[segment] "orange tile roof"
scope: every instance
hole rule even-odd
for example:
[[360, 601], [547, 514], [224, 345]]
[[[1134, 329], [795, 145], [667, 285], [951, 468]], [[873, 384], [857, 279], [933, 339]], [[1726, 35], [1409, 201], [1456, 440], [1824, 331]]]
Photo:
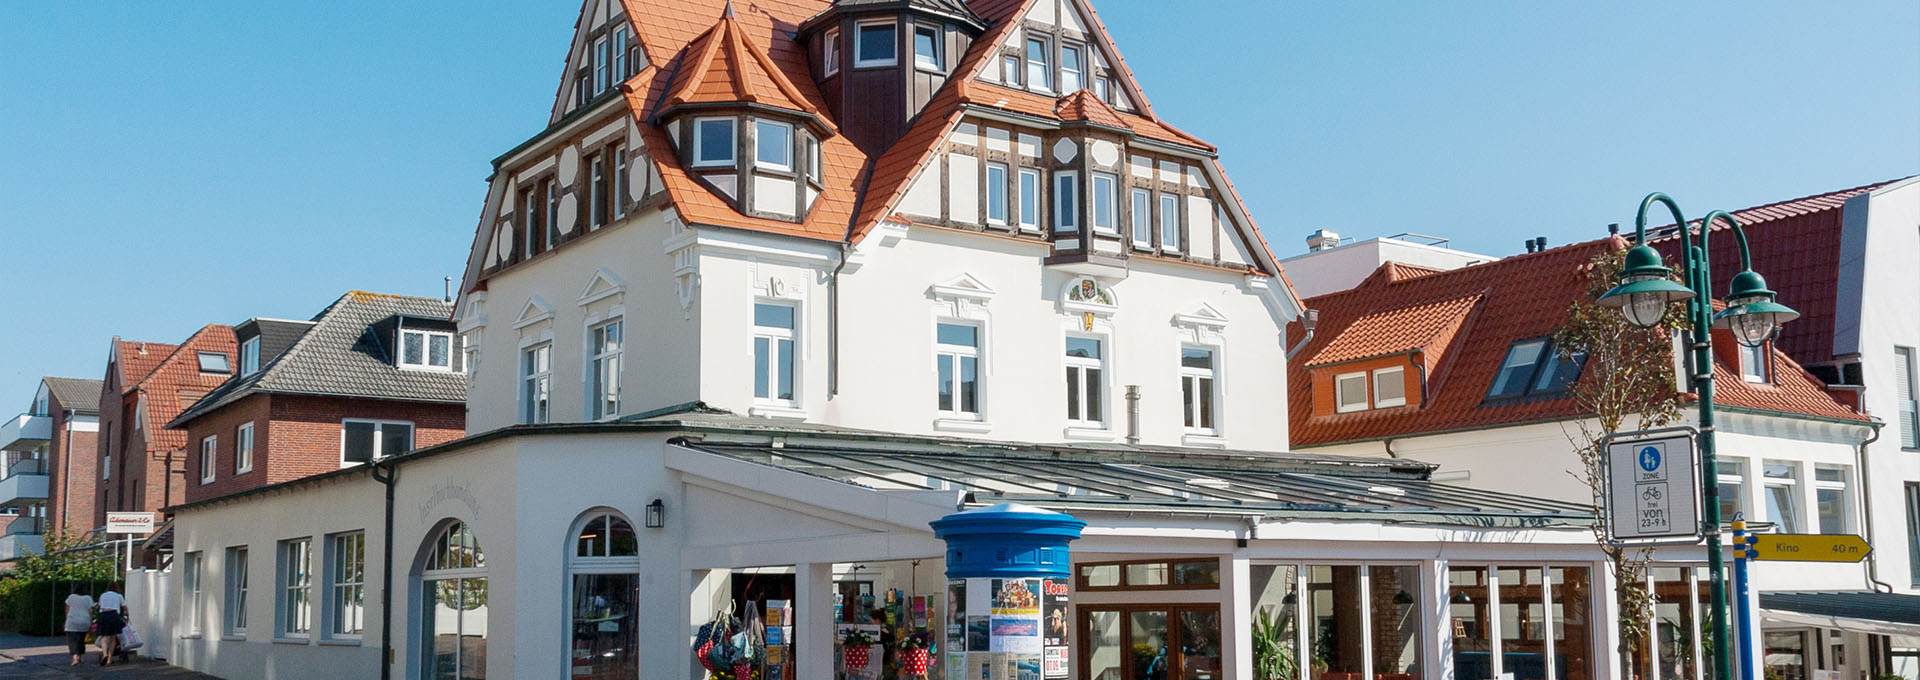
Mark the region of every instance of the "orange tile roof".
[[147, 452], [158, 453], [183, 449], [187, 444], [185, 431], [165, 429], [162, 425], [171, 421], [201, 396], [211, 391], [230, 378], [231, 374], [209, 375], [200, 373], [197, 353], [202, 351], [226, 354], [230, 368], [236, 367], [237, 344], [232, 327], [220, 324], [208, 324], [160, 360], [149, 374], [130, 387], [129, 391], [137, 390], [145, 396]]
[[1463, 297], [1425, 302], [1398, 308], [1368, 313], [1356, 319], [1305, 363], [1309, 368], [1363, 359], [1389, 356], [1410, 351], [1442, 346], [1436, 340], [1460, 327], [1477, 304], [1485, 297], [1482, 293]]
[[661, 110], [688, 103], [749, 103], [765, 105], [813, 115], [830, 132], [833, 128], [823, 110], [811, 103], [773, 62], [770, 57], [747, 38], [730, 7], [720, 20], [686, 47], [686, 54], [669, 87]]
[[[1386, 264], [1353, 289], [1310, 298], [1304, 305], [1321, 313], [1315, 336], [1289, 366], [1289, 414], [1293, 444], [1305, 446], [1562, 420], [1586, 415], [1572, 397], [1562, 394], [1489, 402], [1485, 398], [1513, 342], [1550, 336], [1564, 323], [1564, 312], [1586, 291], [1586, 272], [1592, 259], [1608, 250], [1626, 247], [1625, 239], [1611, 238], [1569, 245], [1449, 271], [1424, 273], [1401, 265]], [[1428, 391], [1423, 402], [1403, 407], [1343, 413], [1315, 413], [1312, 374], [1332, 358], [1366, 358], [1407, 351], [1424, 347]], [[1831, 398], [1820, 384], [1782, 353], [1775, 352], [1777, 370], [1773, 385], [1742, 383], [1735, 368], [1716, 361], [1718, 401], [1730, 407], [1858, 421], [1867, 419]], [[1300, 337], [1305, 331], [1296, 323], [1289, 326], [1288, 337]]]
[[1089, 89], [1082, 89], [1056, 100], [1054, 107], [1055, 115], [1065, 121], [1082, 121], [1119, 129], [1129, 129], [1126, 122], [1121, 119], [1119, 113], [1102, 101]]
[[150, 374], [169, 355], [179, 346], [173, 344], [125, 340], [116, 337], [114, 341], [116, 345], [116, 355], [119, 360], [117, 381], [124, 393]]

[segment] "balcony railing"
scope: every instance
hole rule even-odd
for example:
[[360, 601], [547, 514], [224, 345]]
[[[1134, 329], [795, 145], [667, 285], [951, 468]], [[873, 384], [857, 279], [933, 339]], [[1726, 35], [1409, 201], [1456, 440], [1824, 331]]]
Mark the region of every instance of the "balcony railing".
[[10, 534], [0, 535], [0, 562], [15, 560], [23, 556], [41, 554], [45, 549], [43, 536], [36, 534]]
[[4, 532], [0, 534], [5, 536], [28, 535], [44, 535], [47, 519], [42, 517], [16, 516], [6, 527]]
[[6, 469], [6, 476], [0, 479], [0, 507], [28, 505], [36, 501], [43, 502], [48, 498], [50, 489], [49, 476], [46, 472], [46, 461], [39, 459], [28, 458], [17, 461]]
[[27, 414], [23, 413], [0, 423], [0, 450], [21, 450], [30, 449], [46, 442], [51, 438], [52, 428], [52, 418], [48, 416]]

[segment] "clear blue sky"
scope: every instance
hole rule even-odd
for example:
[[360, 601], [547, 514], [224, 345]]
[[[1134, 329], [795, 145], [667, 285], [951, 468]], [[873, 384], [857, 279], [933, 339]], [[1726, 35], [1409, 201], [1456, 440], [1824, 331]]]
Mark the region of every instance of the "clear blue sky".
[[[489, 161], [543, 126], [578, 6], [574, 1], [272, 3], [198, 0], [191, 2], [0, 2], [0, 281], [8, 330], [0, 335], [0, 412], [26, 407], [40, 374], [100, 377], [111, 336], [176, 343], [202, 324], [265, 316], [307, 318], [348, 288], [439, 296], [443, 277], [461, 271], [483, 197]], [[1456, 246], [1499, 256], [1519, 251], [1521, 239], [1542, 234], [1555, 244], [1602, 235], [1607, 222], [1630, 222], [1638, 199], [1651, 189], [1672, 192], [1691, 213], [1771, 202], [1920, 172], [1920, 2], [1447, 3], [1095, 0], [1104, 20], [1163, 118], [1220, 146], [1227, 167], [1279, 255], [1294, 254], [1315, 227], [1363, 237], [1413, 231], [1452, 237]]]

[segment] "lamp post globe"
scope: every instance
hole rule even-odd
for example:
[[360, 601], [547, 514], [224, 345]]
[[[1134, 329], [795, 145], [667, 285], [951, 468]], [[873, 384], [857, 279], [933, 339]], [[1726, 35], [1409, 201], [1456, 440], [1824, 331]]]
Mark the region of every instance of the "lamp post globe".
[[1731, 282], [1726, 308], [1715, 315], [1712, 321], [1713, 327], [1727, 329], [1739, 344], [1749, 347], [1758, 347], [1771, 338], [1781, 325], [1797, 318], [1800, 314], [1790, 308], [1775, 302], [1776, 294], [1767, 288], [1763, 277], [1749, 269], [1736, 275]]
[[1659, 324], [1670, 303], [1693, 298], [1693, 291], [1670, 279], [1673, 272], [1663, 264], [1661, 256], [1652, 247], [1641, 245], [1627, 251], [1618, 278], [1620, 283], [1600, 297], [1598, 302], [1604, 305], [1619, 308], [1630, 322], [1642, 328], [1650, 328]]

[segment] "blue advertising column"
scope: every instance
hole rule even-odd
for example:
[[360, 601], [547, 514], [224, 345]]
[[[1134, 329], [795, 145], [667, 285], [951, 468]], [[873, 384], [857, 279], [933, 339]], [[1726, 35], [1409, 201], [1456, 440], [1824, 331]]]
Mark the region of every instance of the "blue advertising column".
[[948, 680], [1054, 680], [1067, 678], [1069, 665], [1067, 602], [1072, 571], [1068, 543], [1079, 538], [1086, 523], [1067, 514], [1016, 504], [1002, 504], [952, 514], [930, 523], [936, 537], [946, 541], [946, 573], [949, 580], [943, 661]]

